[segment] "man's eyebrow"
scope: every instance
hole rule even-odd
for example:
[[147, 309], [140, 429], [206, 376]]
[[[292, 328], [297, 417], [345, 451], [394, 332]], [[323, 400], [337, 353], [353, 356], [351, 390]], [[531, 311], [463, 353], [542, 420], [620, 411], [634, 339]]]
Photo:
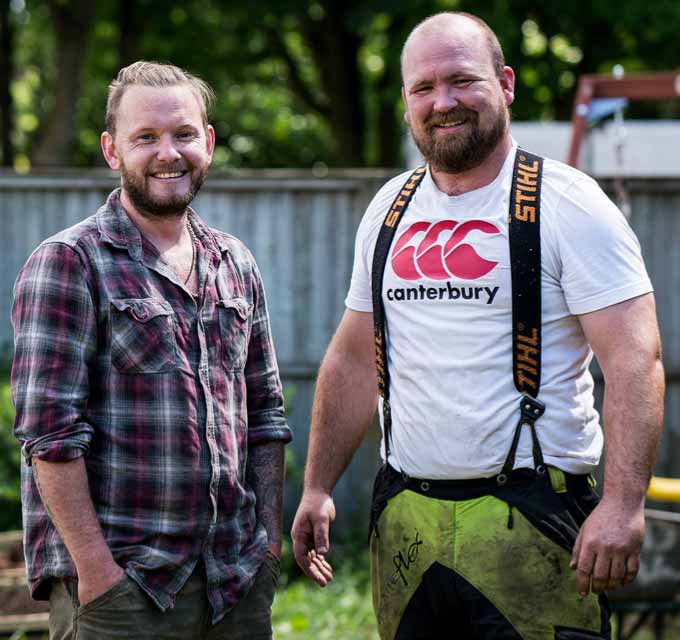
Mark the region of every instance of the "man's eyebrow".
[[142, 126], [131, 129], [127, 134], [127, 137], [133, 137], [145, 133], [153, 132], [155, 128], [146, 126]]
[[[139, 126], [132, 129], [127, 133], [128, 137], [133, 137], [145, 133], [151, 133], [156, 131], [159, 127], [149, 126]], [[181, 130], [185, 130], [200, 131], [200, 128], [194, 124], [188, 121], [179, 124], [170, 128], [174, 131]]]
[[[484, 76], [477, 71], [471, 69], [467, 70], [457, 70], [443, 77], [447, 81], [456, 80], [462, 78], [474, 80], [479, 80], [484, 79]], [[430, 78], [425, 77], [417, 79], [409, 83], [405, 83], [406, 90], [411, 90], [416, 89], [423, 85], [431, 84], [434, 81]]]
[[412, 90], [432, 83], [432, 80], [429, 78], [419, 78], [405, 85], [408, 90]]
[[187, 121], [176, 126], [175, 129], [188, 129], [199, 130], [199, 127], [198, 127], [193, 123]]

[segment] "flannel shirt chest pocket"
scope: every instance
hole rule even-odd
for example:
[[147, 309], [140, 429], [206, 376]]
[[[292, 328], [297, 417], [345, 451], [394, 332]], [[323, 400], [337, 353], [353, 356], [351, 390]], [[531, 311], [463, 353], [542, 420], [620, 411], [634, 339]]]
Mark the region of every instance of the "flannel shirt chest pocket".
[[177, 349], [175, 335], [175, 314], [170, 304], [165, 300], [152, 298], [139, 299], [111, 299], [111, 362], [120, 373], [162, 373], [175, 369], [178, 364]]
[[253, 305], [248, 303], [247, 299], [240, 297], [218, 299], [217, 305], [222, 346], [222, 354], [224, 367], [230, 371], [242, 370], [246, 365], [251, 319]]

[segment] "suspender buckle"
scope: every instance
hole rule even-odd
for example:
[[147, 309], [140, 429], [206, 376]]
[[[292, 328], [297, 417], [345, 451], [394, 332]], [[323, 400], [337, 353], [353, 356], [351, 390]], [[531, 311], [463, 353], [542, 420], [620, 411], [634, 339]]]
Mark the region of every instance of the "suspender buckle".
[[521, 421], [530, 425], [533, 425], [537, 419], [543, 415], [545, 411], [545, 404], [539, 400], [528, 395], [523, 395], [520, 406], [521, 412]]

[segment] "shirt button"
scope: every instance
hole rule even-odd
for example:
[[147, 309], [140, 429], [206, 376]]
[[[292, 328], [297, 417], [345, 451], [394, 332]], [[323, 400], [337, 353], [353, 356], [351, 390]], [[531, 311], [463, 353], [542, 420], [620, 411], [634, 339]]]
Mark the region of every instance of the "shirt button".
[[134, 314], [136, 315], [138, 319], [143, 320], [145, 320], [148, 316], [148, 312], [146, 308], [142, 307], [136, 307], [134, 310]]

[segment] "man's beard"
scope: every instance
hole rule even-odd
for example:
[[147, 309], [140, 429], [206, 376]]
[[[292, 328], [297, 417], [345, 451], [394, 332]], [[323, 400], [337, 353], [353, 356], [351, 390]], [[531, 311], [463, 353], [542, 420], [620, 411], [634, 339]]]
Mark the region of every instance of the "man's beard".
[[[204, 167], [195, 173], [190, 170], [191, 182], [189, 190], [183, 195], [176, 195], [163, 198], [157, 198], [152, 195], [147, 184], [148, 176], [140, 178], [130, 172], [122, 165], [121, 170], [122, 185], [134, 207], [140, 213], [148, 217], [174, 217], [181, 216], [198, 193], [206, 177], [208, 168]], [[178, 170], [173, 168], [168, 168], [164, 171], [170, 172]]]
[[[433, 169], [446, 173], [456, 174], [472, 170], [482, 165], [496, 148], [507, 130], [507, 109], [502, 105], [496, 114], [494, 120], [488, 129], [481, 129], [479, 125], [479, 113], [462, 107], [454, 109], [446, 114], [436, 114], [423, 123], [424, 133], [416, 135], [411, 127], [412, 138], [423, 156]], [[447, 136], [435, 134], [435, 126], [452, 120], [465, 120], [466, 131]]]

